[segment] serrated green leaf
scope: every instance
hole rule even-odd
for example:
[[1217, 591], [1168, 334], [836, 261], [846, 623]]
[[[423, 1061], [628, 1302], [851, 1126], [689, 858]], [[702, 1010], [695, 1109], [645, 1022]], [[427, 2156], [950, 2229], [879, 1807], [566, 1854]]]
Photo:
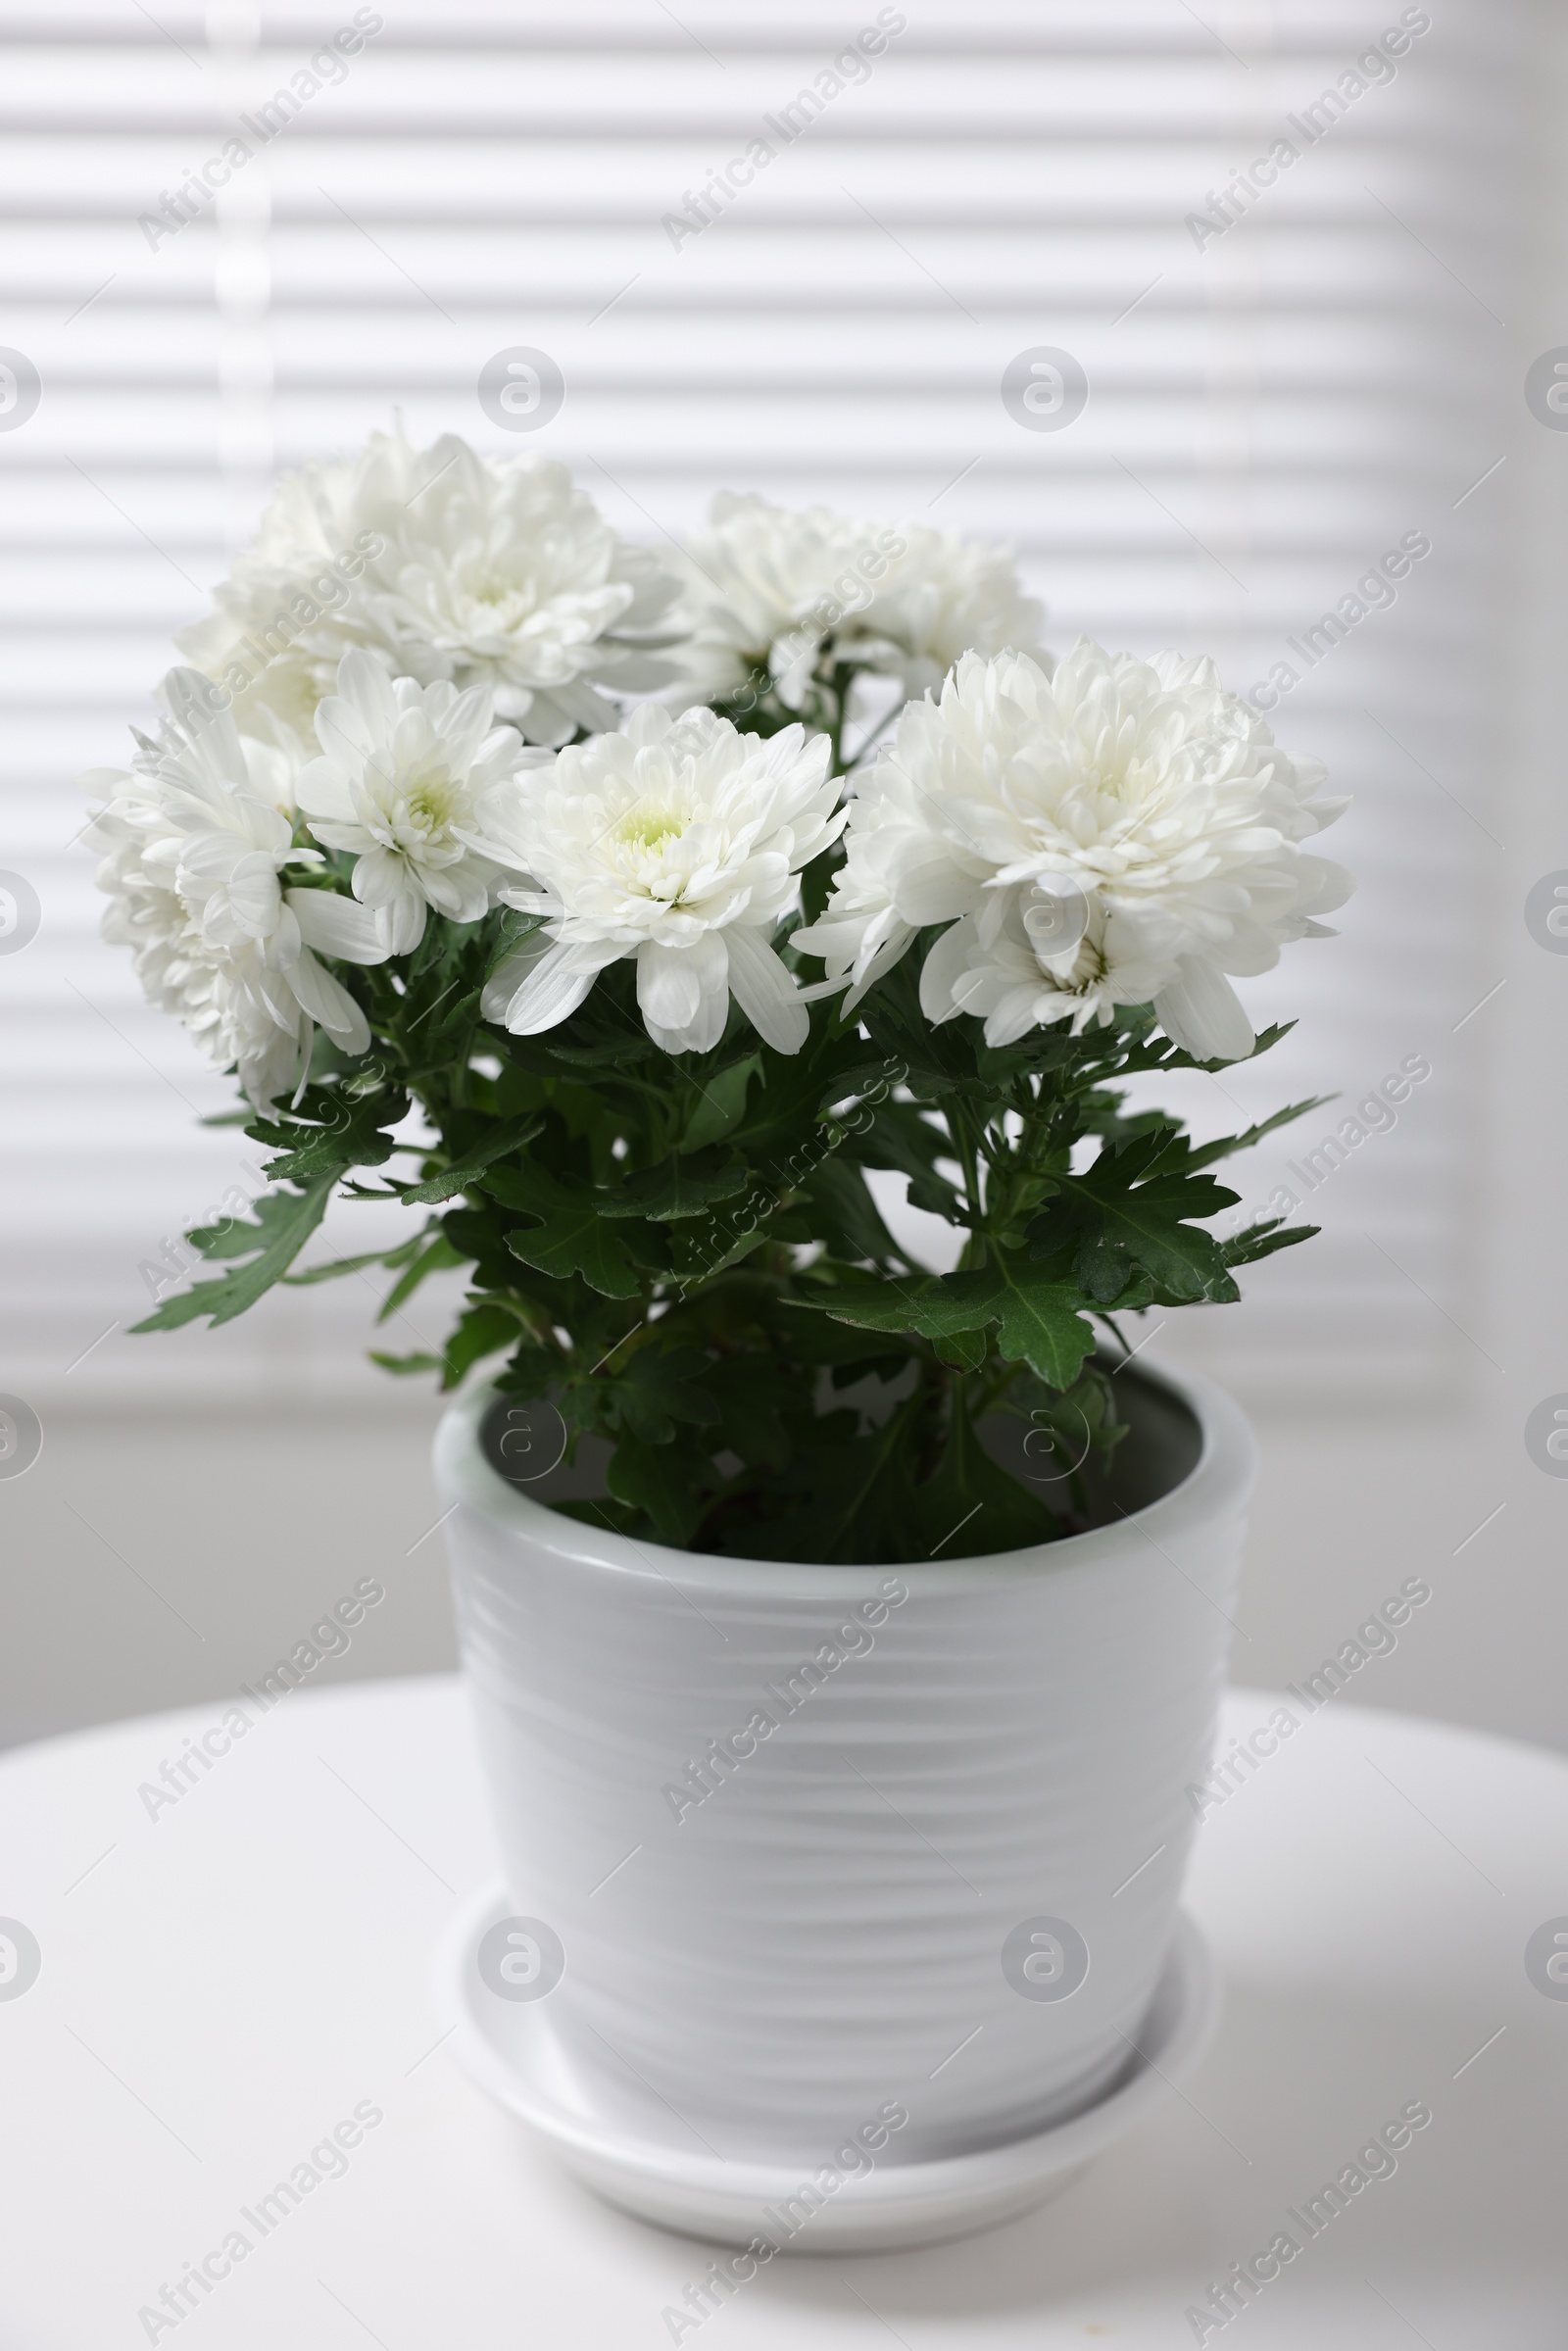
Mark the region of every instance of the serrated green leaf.
[[[835, 1291], [829, 1299], [788, 1298], [782, 1301], [797, 1328], [788, 1327], [788, 1353], [793, 1362], [832, 1368], [836, 1383], [841, 1372], [847, 1380], [872, 1370], [897, 1372], [908, 1355], [905, 1341], [907, 1324], [882, 1333], [872, 1327], [852, 1325], [846, 1316], [838, 1318], [832, 1299], [851, 1293]], [[792, 1401], [799, 1402], [798, 1391]]]
[[416, 1235], [413, 1253], [398, 1281], [382, 1301], [376, 1319], [384, 1322], [404, 1304], [429, 1275], [439, 1271], [455, 1269], [467, 1261], [464, 1254], [454, 1247], [444, 1229], [439, 1226], [426, 1238]]
[[[1256, 1035], [1251, 1051], [1235, 1061], [1220, 1059], [1200, 1060], [1159, 1034], [1149, 1035], [1121, 1051], [1114, 1046], [1111, 1050], [1120, 1053], [1118, 1074], [1153, 1071], [1165, 1073], [1183, 1070], [1197, 1070], [1211, 1074], [1258, 1057], [1275, 1046], [1298, 1025], [1293, 1021], [1271, 1025]], [[1152, 1027], [1152, 1011], [1149, 1024]]]
[[241, 1314], [281, 1278], [323, 1217], [334, 1179], [324, 1176], [301, 1190], [279, 1189], [259, 1199], [254, 1219], [238, 1220], [187, 1236], [208, 1258], [248, 1258], [236, 1271], [202, 1282], [164, 1300], [152, 1314], [131, 1328], [137, 1333], [176, 1328], [206, 1314], [215, 1326]]
[[520, 1327], [517, 1315], [497, 1302], [482, 1300], [469, 1304], [462, 1314], [452, 1335], [446, 1344], [441, 1366], [441, 1389], [446, 1392], [456, 1387], [474, 1364], [513, 1346], [518, 1338]]
[[891, 1333], [911, 1332], [931, 1340], [987, 1328], [1000, 1313], [1004, 1292], [998, 1273], [992, 1268], [900, 1283], [878, 1283], [863, 1290], [846, 1287], [814, 1299], [798, 1301], [817, 1308], [834, 1319], [862, 1329]]
[[428, 1180], [402, 1190], [401, 1197], [407, 1204], [438, 1204], [466, 1190], [496, 1161], [522, 1148], [538, 1134], [544, 1121], [537, 1115], [507, 1122], [482, 1143], [462, 1152], [461, 1161]]
[[621, 1436], [606, 1474], [612, 1495], [647, 1513], [654, 1540], [681, 1548], [686, 1544], [700, 1522], [706, 1496], [694, 1488], [688, 1465], [673, 1446], [648, 1445], [629, 1433]]
[[1004, 1360], [1024, 1360], [1054, 1387], [1069, 1387], [1094, 1344], [1092, 1328], [1082, 1315], [1083, 1299], [1073, 1285], [1053, 1278], [1029, 1258], [997, 1250], [986, 1267], [907, 1284], [878, 1285], [874, 1293], [840, 1292], [814, 1302], [835, 1319], [869, 1329], [911, 1332], [934, 1341], [997, 1328], [997, 1347]]
[[284, 1285], [292, 1287], [315, 1285], [325, 1281], [359, 1273], [373, 1265], [388, 1266], [394, 1262], [394, 1255], [384, 1252], [371, 1252], [367, 1254], [334, 1260], [281, 1277]]
[[705, 1376], [717, 1369], [699, 1348], [687, 1347], [665, 1347], [651, 1344], [634, 1351], [612, 1381], [606, 1383], [608, 1404], [612, 1415], [641, 1441], [658, 1446], [671, 1442], [677, 1421], [699, 1426], [717, 1424], [721, 1410], [712, 1393], [703, 1384]]
[[1004, 1360], [1023, 1360], [1053, 1388], [1065, 1389], [1072, 1385], [1095, 1343], [1092, 1327], [1080, 1310], [1083, 1301], [1073, 1285], [1040, 1279], [1040, 1270], [1027, 1258], [996, 1254], [996, 1272], [1005, 1288], [999, 1317], [997, 1347]]
[[1335, 1099], [1331, 1096], [1311, 1098], [1293, 1103], [1236, 1135], [1184, 1151], [1181, 1163], [1186, 1172], [1195, 1172], [1254, 1146], [1270, 1134]]
[[577, 1273], [602, 1295], [620, 1298], [638, 1294], [643, 1282], [615, 1226], [602, 1215], [600, 1197], [588, 1188], [568, 1189], [534, 1165], [518, 1169], [489, 1168], [482, 1177], [483, 1188], [508, 1207], [538, 1220], [539, 1230], [512, 1228], [506, 1235], [506, 1247], [524, 1263], [558, 1279]]
[[800, 1384], [764, 1355], [727, 1357], [714, 1387], [720, 1410], [719, 1443], [749, 1464], [782, 1471], [789, 1459], [790, 1444], [784, 1416], [800, 1405]]
[[664, 1222], [688, 1219], [705, 1213], [713, 1203], [733, 1197], [745, 1188], [749, 1174], [744, 1161], [716, 1146], [709, 1151], [673, 1156], [625, 1180], [604, 1198], [601, 1213], [612, 1219], [639, 1217]]
[[1286, 1226], [1283, 1219], [1268, 1219], [1253, 1225], [1220, 1244], [1221, 1252], [1228, 1267], [1256, 1262], [1282, 1249], [1296, 1245], [1317, 1235], [1321, 1228], [1305, 1226]]
[[1203, 1298], [1222, 1300], [1235, 1295], [1216, 1240], [1190, 1219], [1214, 1215], [1239, 1198], [1208, 1175], [1186, 1172], [1177, 1149], [1178, 1132], [1167, 1123], [1105, 1149], [1083, 1175], [1060, 1174], [1055, 1180], [1056, 1200], [1028, 1229], [1041, 1252], [1054, 1249], [1072, 1230], [1081, 1234], [1074, 1269], [1085, 1296], [1104, 1305], [1119, 1296], [1136, 1267], [1178, 1301]]
[[400, 1148], [387, 1130], [407, 1115], [408, 1098], [403, 1091], [349, 1102], [336, 1090], [312, 1087], [302, 1116], [256, 1121], [248, 1130], [260, 1140], [279, 1148], [279, 1154], [266, 1163], [269, 1179], [293, 1181], [335, 1175], [349, 1167], [380, 1165]]
[[544, 1395], [558, 1384], [562, 1369], [560, 1356], [548, 1348], [526, 1341], [515, 1347], [507, 1364], [494, 1380], [496, 1388], [529, 1401]]

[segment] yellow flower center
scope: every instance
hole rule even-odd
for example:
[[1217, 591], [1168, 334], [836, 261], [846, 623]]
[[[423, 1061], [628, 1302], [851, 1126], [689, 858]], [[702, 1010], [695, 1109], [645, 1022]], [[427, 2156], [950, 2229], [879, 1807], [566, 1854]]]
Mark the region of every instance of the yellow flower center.
[[678, 837], [684, 828], [679, 818], [665, 811], [652, 808], [638, 808], [621, 818], [614, 837], [620, 844], [653, 852], [660, 850], [670, 840]]
[[452, 786], [450, 777], [444, 774], [424, 777], [408, 792], [406, 802], [408, 820], [412, 827], [429, 837], [443, 830], [452, 820]]

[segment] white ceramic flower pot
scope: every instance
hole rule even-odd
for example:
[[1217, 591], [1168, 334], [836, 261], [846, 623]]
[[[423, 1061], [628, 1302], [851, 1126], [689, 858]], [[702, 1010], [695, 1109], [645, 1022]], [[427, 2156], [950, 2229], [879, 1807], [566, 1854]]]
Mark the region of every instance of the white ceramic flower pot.
[[[880, 1569], [787, 1565], [677, 1552], [580, 1525], [507, 1483], [483, 1458], [477, 1437], [490, 1395], [461, 1400], [444, 1419], [435, 1454], [454, 1565], [460, 1633], [514, 1911], [559, 1936], [561, 1973], [542, 2001], [561, 2098], [736, 2164], [812, 2167], [894, 2107], [907, 2119], [882, 2133], [878, 2167], [938, 2163], [1001, 2148], [1084, 2112], [1124, 2078], [1172, 1948], [1195, 1812], [1186, 1790], [1207, 1766], [1231, 1623], [1254, 1447], [1237, 1406], [1205, 1382], [1125, 1373], [1132, 1415], [1120, 1521], [1038, 1549]], [[511, 1968], [521, 1991], [555, 1978], [536, 1936]]]

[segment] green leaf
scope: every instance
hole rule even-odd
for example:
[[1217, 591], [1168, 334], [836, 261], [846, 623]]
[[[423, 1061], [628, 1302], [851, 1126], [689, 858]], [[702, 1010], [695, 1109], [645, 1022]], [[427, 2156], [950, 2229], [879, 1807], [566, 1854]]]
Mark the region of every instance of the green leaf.
[[1139, 1268], [1175, 1300], [1233, 1299], [1237, 1295], [1215, 1238], [1188, 1219], [1214, 1215], [1239, 1198], [1206, 1175], [1184, 1172], [1179, 1154], [1168, 1168], [1161, 1164], [1178, 1141], [1177, 1131], [1168, 1124], [1102, 1151], [1083, 1176], [1061, 1174], [1054, 1180], [1058, 1198], [1028, 1229], [1042, 1253], [1058, 1246], [1068, 1228], [1082, 1234], [1074, 1270], [1087, 1297], [1107, 1304], [1124, 1291], [1133, 1267]]
[[752, 1527], [732, 1547], [743, 1556], [851, 1565], [909, 1557], [919, 1523], [911, 1504], [912, 1483], [909, 1440], [926, 1398], [917, 1391], [868, 1435], [846, 1439], [838, 1413], [807, 1426], [803, 1415], [794, 1416], [796, 1443], [785, 1482], [804, 1487], [811, 1498], [783, 1517]]
[[1330, 1096], [1311, 1098], [1289, 1105], [1239, 1134], [1185, 1151], [1181, 1162], [1185, 1172], [1195, 1172], [1253, 1146], [1279, 1128], [1323, 1105], [1335, 1098]]
[[[1183, 1070], [1200, 1070], [1211, 1074], [1258, 1057], [1276, 1046], [1297, 1025], [1294, 1021], [1272, 1025], [1257, 1034], [1251, 1051], [1235, 1061], [1220, 1059], [1201, 1060], [1169, 1043], [1162, 1035], [1147, 1034], [1120, 1052], [1119, 1074], [1151, 1071], [1171, 1072]], [[1149, 1028], [1152, 1029], [1152, 1009], [1149, 1015]]]
[[588, 1188], [567, 1189], [535, 1165], [514, 1169], [488, 1168], [482, 1178], [484, 1189], [509, 1207], [538, 1220], [539, 1231], [509, 1229], [505, 1245], [520, 1261], [558, 1279], [577, 1273], [604, 1296], [629, 1298], [641, 1290], [643, 1281], [614, 1226], [603, 1216], [601, 1197]]
[[1315, 1236], [1322, 1228], [1303, 1226], [1286, 1227], [1282, 1218], [1260, 1221], [1220, 1244], [1221, 1253], [1228, 1267], [1255, 1262], [1282, 1249], [1293, 1246]]
[[562, 1371], [561, 1357], [556, 1350], [527, 1342], [517, 1346], [494, 1383], [500, 1389], [524, 1400], [530, 1400], [544, 1395], [559, 1383]]
[[527, 914], [509, 907], [496, 909], [491, 918], [491, 930], [483, 974], [487, 980], [521, 943], [542, 927], [545, 917], [534, 914]]
[[911, 1333], [934, 1340], [987, 1328], [997, 1319], [1004, 1289], [994, 1268], [900, 1283], [878, 1282], [862, 1289], [846, 1286], [817, 1298], [798, 1300], [858, 1328], [890, 1333]]
[[416, 1352], [401, 1356], [373, 1349], [368, 1351], [368, 1359], [384, 1370], [399, 1376], [413, 1376], [441, 1373], [444, 1367], [442, 1357], [426, 1352]]
[[[838, 1309], [833, 1301], [845, 1293], [835, 1291], [828, 1299], [786, 1298], [782, 1302], [791, 1312], [786, 1319], [787, 1350], [792, 1364], [831, 1367], [835, 1385], [845, 1385], [873, 1369], [894, 1377], [908, 1358], [905, 1324], [885, 1335], [865, 1326], [854, 1327], [845, 1319], [828, 1319]], [[808, 1318], [794, 1315], [797, 1308], [816, 1309]], [[790, 1400], [799, 1406], [799, 1385]]]
[[880, 1268], [906, 1262], [903, 1252], [885, 1225], [858, 1166], [828, 1159], [812, 1170], [802, 1186], [818, 1231], [814, 1237], [824, 1239], [831, 1252], [845, 1258], [866, 1260]]
[[661, 1221], [682, 1220], [703, 1214], [712, 1203], [732, 1197], [745, 1188], [749, 1173], [742, 1160], [715, 1148], [704, 1151], [674, 1156], [633, 1176], [605, 1197], [600, 1213], [612, 1219], [640, 1217]]
[[748, 1086], [760, 1069], [760, 1055], [753, 1053], [714, 1075], [702, 1078], [700, 1102], [688, 1125], [684, 1139], [684, 1150], [694, 1152], [723, 1138], [744, 1114]]
[[280, 1152], [266, 1164], [270, 1179], [293, 1181], [336, 1174], [349, 1167], [380, 1165], [401, 1148], [387, 1131], [407, 1114], [408, 1097], [403, 1091], [349, 1102], [338, 1089], [311, 1086], [301, 1115], [284, 1114], [255, 1120], [247, 1131]]
[[391, 1261], [385, 1252], [377, 1251], [331, 1261], [280, 1277], [286, 1287], [310, 1286], [359, 1272], [373, 1265], [386, 1265]]
[[920, 1517], [920, 1556], [956, 1558], [1024, 1547], [1052, 1540], [1061, 1532], [1060, 1522], [1041, 1497], [1030, 1492], [990, 1457], [971, 1425], [962, 1382], [955, 1384], [946, 1447], [936, 1473], [915, 1491], [914, 1500]]
[[1071, 1387], [1095, 1344], [1093, 1328], [1080, 1311], [1082, 1297], [1071, 1284], [1045, 1279], [1028, 1258], [996, 1253], [996, 1273], [1005, 1289], [999, 1320], [998, 1348], [1004, 1360], [1023, 1360], [1054, 1389]]
[[721, 1408], [702, 1380], [716, 1368], [699, 1348], [689, 1347], [663, 1347], [652, 1343], [636, 1350], [612, 1382], [606, 1382], [606, 1400], [612, 1417], [645, 1443], [661, 1446], [672, 1441], [677, 1421], [703, 1426], [718, 1423]]
[[519, 1335], [518, 1315], [494, 1301], [478, 1301], [466, 1308], [446, 1345], [442, 1366], [441, 1389], [446, 1392], [456, 1387], [474, 1363], [514, 1346]]
[[1054, 1387], [1069, 1387], [1094, 1344], [1093, 1331], [1080, 1310], [1084, 1301], [1074, 1285], [1051, 1277], [1029, 1258], [996, 1249], [988, 1266], [908, 1284], [878, 1285], [869, 1294], [844, 1289], [813, 1302], [836, 1319], [869, 1329], [911, 1332], [938, 1342], [997, 1327], [997, 1346], [1004, 1360], [1024, 1360]]
[[844, 1156], [861, 1165], [900, 1172], [908, 1177], [908, 1203], [956, 1224], [963, 1220], [959, 1197], [950, 1180], [938, 1171], [936, 1161], [953, 1157], [953, 1146], [948, 1137], [935, 1130], [912, 1103], [892, 1102], [880, 1104], [868, 1129], [852, 1133], [844, 1147]]
[[380, 1265], [390, 1270], [406, 1267], [418, 1251], [425, 1233], [419, 1232], [388, 1249], [333, 1260], [282, 1276], [285, 1286], [307, 1286], [360, 1272], [372, 1265]]
[[688, 1466], [678, 1451], [669, 1445], [651, 1445], [629, 1433], [621, 1437], [606, 1475], [612, 1495], [646, 1512], [655, 1541], [684, 1548], [701, 1520], [707, 1496], [694, 1489]]
[[790, 1443], [784, 1416], [801, 1405], [801, 1382], [765, 1355], [728, 1356], [714, 1385], [721, 1415], [718, 1434], [720, 1445], [749, 1464], [782, 1471], [790, 1458]]
[[323, 1217], [334, 1180], [324, 1175], [302, 1190], [280, 1189], [257, 1200], [255, 1220], [233, 1220], [220, 1227], [198, 1229], [187, 1237], [205, 1257], [248, 1259], [232, 1273], [201, 1282], [164, 1300], [152, 1314], [131, 1328], [138, 1333], [176, 1328], [207, 1314], [215, 1326], [238, 1316], [280, 1280]]
[[407, 1204], [441, 1203], [467, 1188], [496, 1161], [521, 1148], [536, 1136], [544, 1123], [542, 1118], [534, 1115], [506, 1123], [480, 1144], [461, 1153], [460, 1161], [432, 1178], [403, 1190], [401, 1197]]
[[400, 1308], [429, 1275], [438, 1271], [455, 1269], [468, 1260], [454, 1245], [439, 1224], [421, 1249], [422, 1236], [416, 1237], [406, 1269], [380, 1305], [376, 1320], [385, 1321]]

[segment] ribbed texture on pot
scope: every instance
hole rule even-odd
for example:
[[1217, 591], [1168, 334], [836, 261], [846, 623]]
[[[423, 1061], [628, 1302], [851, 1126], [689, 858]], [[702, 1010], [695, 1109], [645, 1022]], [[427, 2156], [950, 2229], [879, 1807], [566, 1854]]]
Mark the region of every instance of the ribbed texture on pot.
[[[890, 2100], [908, 2113], [880, 2163], [962, 2154], [1063, 2120], [1102, 2092], [1125, 2067], [1171, 1940], [1195, 1814], [1187, 1788], [1206, 1768], [1234, 1601], [1252, 1448], [1241, 1416], [1217, 1391], [1181, 1383], [1203, 1427], [1203, 1457], [1178, 1492], [1117, 1526], [1028, 1552], [882, 1571], [716, 1560], [598, 1535], [515, 1494], [481, 1461], [473, 1432], [483, 1397], [449, 1415], [438, 1448], [463, 1646], [515, 1910], [550, 1923], [567, 1955], [548, 2022], [592, 2100], [656, 2138], [686, 2133], [727, 2159], [781, 2157], [816, 2165]], [[1069, 1921], [1089, 1946], [1089, 1975], [1066, 2000], [1024, 1998], [1003, 1973], [1003, 1944], [1013, 1927], [1042, 1915]], [[778, 1726], [694, 1802], [688, 1768], [762, 1711]], [[821, 1683], [805, 1690], [800, 1669], [814, 1659]]]

